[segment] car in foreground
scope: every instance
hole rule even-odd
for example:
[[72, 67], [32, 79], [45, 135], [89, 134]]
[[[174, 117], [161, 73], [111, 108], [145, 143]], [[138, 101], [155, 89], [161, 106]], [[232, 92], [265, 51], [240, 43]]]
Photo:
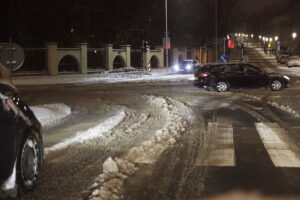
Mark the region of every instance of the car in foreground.
[[298, 56], [293, 56], [291, 57], [290, 57], [286, 64], [288, 65], [286, 66], [290, 68], [293, 67], [299, 67], [300, 65], [300, 57]]
[[203, 66], [194, 73], [195, 79], [195, 85], [200, 87], [209, 88], [213, 88], [219, 92], [224, 92], [228, 90], [232, 87], [243, 87], [247, 88], [264, 87], [268, 86], [274, 91], [278, 91], [282, 89], [288, 85], [290, 81], [289, 77], [273, 73], [267, 73], [260, 69], [250, 64], [240, 63], [224, 63], [220, 64], [208, 64]]
[[200, 68], [201, 65], [200, 64], [198, 60], [184, 60], [183, 62], [173, 66], [172, 69], [177, 73], [194, 73], [195, 70], [199, 68]]
[[41, 125], [30, 108], [21, 100], [17, 96], [16, 88], [9, 84], [0, 82], [0, 162], [0, 198], [13, 198], [20, 194], [33, 190], [36, 184], [38, 175], [43, 163], [44, 158], [43, 147], [43, 136], [41, 132]]

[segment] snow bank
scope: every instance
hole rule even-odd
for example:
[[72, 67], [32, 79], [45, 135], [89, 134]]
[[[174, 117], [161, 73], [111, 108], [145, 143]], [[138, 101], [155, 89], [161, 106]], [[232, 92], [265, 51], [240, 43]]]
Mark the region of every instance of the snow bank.
[[83, 84], [92, 83], [111, 83], [134, 82], [140, 82], [162, 81], [173, 82], [190, 81], [194, 80], [194, 74], [172, 74], [174, 73], [165, 69], [158, 69], [150, 73], [141, 71], [139, 72], [110, 73], [89, 74], [85, 75], [68, 74], [64, 74], [57, 76], [37, 76], [15, 77], [13, 80], [14, 84], [19, 85], [34, 85], [57, 84], [62, 84], [79, 83]]
[[47, 148], [45, 148], [45, 154], [47, 154], [52, 151], [56, 151], [67, 147], [70, 145], [77, 143], [83, 143], [90, 140], [101, 137], [103, 137], [103, 134], [109, 131], [119, 124], [125, 117], [126, 115], [124, 111], [121, 111], [116, 115], [108, 119], [102, 123], [96, 126], [84, 131], [80, 131], [76, 133], [74, 137], [66, 139], [62, 142], [58, 143], [51, 147]]
[[116, 200], [123, 199], [122, 191], [125, 181], [128, 177], [132, 175], [139, 169], [135, 167], [135, 165], [125, 160], [117, 158], [113, 159], [110, 156], [103, 164], [103, 173], [98, 176], [95, 180], [95, 183], [91, 185], [92, 186], [88, 189], [92, 192], [88, 198], [88, 199], [93, 200]]
[[40, 122], [43, 128], [44, 127], [49, 126], [54, 124], [65, 118], [70, 115], [71, 115], [71, 109], [70, 107], [66, 105], [61, 103], [56, 103], [58, 104], [50, 104], [46, 105], [32, 106], [30, 107], [34, 113], [37, 118]]

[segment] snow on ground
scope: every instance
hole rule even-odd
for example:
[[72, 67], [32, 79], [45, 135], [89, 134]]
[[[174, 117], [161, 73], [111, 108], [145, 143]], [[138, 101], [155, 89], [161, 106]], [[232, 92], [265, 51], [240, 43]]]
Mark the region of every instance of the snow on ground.
[[55, 103], [57, 104], [40, 105], [36, 106], [32, 106], [30, 107], [34, 113], [37, 118], [40, 122], [43, 128], [44, 127], [51, 126], [70, 115], [71, 115], [71, 108], [68, 106], [62, 103]]
[[87, 141], [89, 141], [96, 138], [103, 137], [103, 134], [109, 131], [119, 124], [125, 117], [126, 115], [124, 111], [125, 110], [122, 110], [114, 116], [110, 118], [109, 118], [102, 123], [95, 126], [84, 131], [80, 131], [76, 133], [74, 137], [68, 138], [61, 142], [54, 145], [54, 146], [47, 148], [45, 148], [45, 154], [47, 154], [50, 152], [56, 151], [67, 147], [70, 145], [78, 143], [83, 143]]
[[125, 159], [114, 158], [109, 157], [103, 164], [103, 173], [98, 176], [95, 180], [95, 183], [88, 188], [91, 192], [89, 198], [91, 200], [98, 199], [96, 200], [115, 199], [123, 199], [123, 187], [127, 178], [133, 175], [138, 169], [134, 163], [154, 163], [159, 157], [162, 152], [173, 145], [182, 132], [184, 132], [187, 126], [187, 121], [184, 121], [184, 118], [188, 118], [188, 121], [192, 121], [191, 114], [191, 110], [183, 104], [170, 98], [157, 97], [153, 96], [147, 96], [148, 100], [147, 103], [153, 107], [159, 107], [166, 119], [166, 122], [160, 130], [155, 131], [153, 137], [149, 140], [145, 141], [139, 146], [131, 148], [125, 158]]
[[57, 76], [39, 75], [33, 76], [17, 77], [13, 77], [13, 83], [17, 85], [35, 85], [56, 84], [61, 84], [78, 83], [82, 84], [95, 83], [112, 83], [135, 82], [143, 82], [160, 81], [173, 82], [186, 81], [190, 81], [194, 80], [194, 74], [174, 74], [172, 71], [164, 69], [157, 69], [150, 72], [139, 71], [133, 72], [107, 73], [89, 74], [85, 75], [77, 74], [61, 74]]

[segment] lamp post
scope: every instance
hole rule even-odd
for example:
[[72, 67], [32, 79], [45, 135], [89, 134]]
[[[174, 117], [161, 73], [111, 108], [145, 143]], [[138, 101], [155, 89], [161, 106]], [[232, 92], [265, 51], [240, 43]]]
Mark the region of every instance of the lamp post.
[[278, 42], [279, 37], [277, 36], [275, 36], [274, 39], [275, 39], [276, 49], [276, 57], [278, 57], [278, 52], [280, 47], [279, 46], [279, 40]]
[[270, 44], [270, 56], [271, 58], [272, 50], [272, 44], [273, 38], [269, 38]]
[[169, 40], [168, 35], [168, 16], [167, 12], [168, 14], [168, 9], [167, 0], [165, 0], [165, 25], [166, 25], [165, 29], [166, 27], [165, 40], [166, 56], [166, 67], [168, 70], [168, 64], [169, 66], [168, 61], [168, 44]]
[[296, 32], [293, 32], [292, 35], [294, 47], [294, 54], [295, 56], [296, 47], [295, 40], [294, 42], [295, 38], [296, 40], [297, 34]]
[[216, 43], [216, 47], [215, 52], [216, 50], [215, 54], [217, 55], [215, 55], [216, 63], [218, 60], [218, 40], [217, 42], [218, 38], [218, 18], [217, 20], [218, 16], [218, 12], [217, 14], [218, 8], [217, 10], [218, 4], [218, 0], [215, 0], [215, 35], [216, 39], [215, 37]]

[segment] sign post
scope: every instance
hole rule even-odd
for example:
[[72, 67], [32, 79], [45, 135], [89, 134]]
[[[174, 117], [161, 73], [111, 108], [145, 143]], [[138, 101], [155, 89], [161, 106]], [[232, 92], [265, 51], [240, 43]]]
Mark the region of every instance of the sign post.
[[17, 70], [23, 65], [25, 58], [25, 54], [23, 48], [21, 48], [18, 44], [12, 43], [12, 41], [10, 38], [9, 42], [0, 46], [0, 65], [1, 65], [8, 70], [9, 70], [10, 74], [10, 81], [11, 79], [11, 75], [12, 71], [16, 71]]

